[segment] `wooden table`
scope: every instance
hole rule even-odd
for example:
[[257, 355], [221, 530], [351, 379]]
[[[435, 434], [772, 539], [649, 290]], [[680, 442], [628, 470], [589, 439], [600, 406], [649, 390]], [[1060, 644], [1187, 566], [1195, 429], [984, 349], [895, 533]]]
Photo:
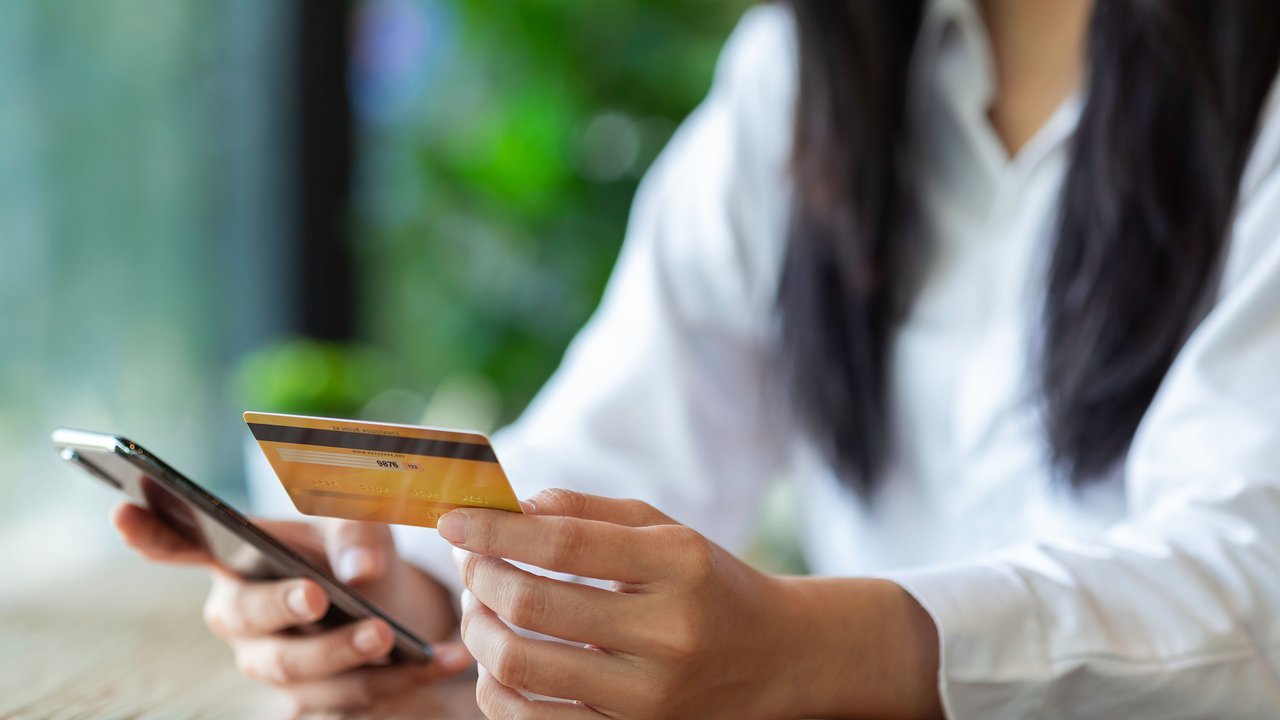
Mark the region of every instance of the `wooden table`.
[[[0, 600], [0, 718], [266, 718], [291, 716], [289, 702], [278, 694], [237, 674], [228, 648], [210, 635], [199, 618], [208, 582], [202, 570], [155, 566], [129, 559], [107, 571]], [[474, 720], [483, 718], [474, 701], [474, 676], [426, 688], [364, 713], [323, 717], [391, 718], [410, 717]]]

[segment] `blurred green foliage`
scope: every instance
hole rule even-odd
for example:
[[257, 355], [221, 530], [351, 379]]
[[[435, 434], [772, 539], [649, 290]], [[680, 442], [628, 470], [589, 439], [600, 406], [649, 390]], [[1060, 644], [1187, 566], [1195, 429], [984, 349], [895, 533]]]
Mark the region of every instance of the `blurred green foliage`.
[[240, 363], [235, 375], [233, 393], [245, 409], [334, 417], [351, 417], [359, 414], [371, 397], [386, 387], [389, 362], [371, 348], [296, 338], [277, 343], [247, 356]]
[[566, 344], [597, 303], [621, 241], [637, 180], [675, 128], [707, 92], [720, 47], [749, 2], [697, 0], [616, 0], [588, 3], [572, 0], [463, 0], [431, 4], [427, 41], [446, 45], [429, 73], [418, 109], [408, 120], [366, 128], [362, 142], [361, 200], [355, 218], [365, 293], [364, 317], [369, 339], [399, 361], [404, 381], [421, 392], [458, 375], [484, 378], [499, 391], [502, 421], [516, 415], [555, 367]]

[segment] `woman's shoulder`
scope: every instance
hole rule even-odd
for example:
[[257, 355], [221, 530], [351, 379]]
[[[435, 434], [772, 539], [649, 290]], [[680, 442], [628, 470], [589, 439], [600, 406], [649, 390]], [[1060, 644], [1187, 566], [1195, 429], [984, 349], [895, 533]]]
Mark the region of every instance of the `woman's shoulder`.
[[688, 155], [698, 155], [703, 162], [714, 159], [713, 166], [726, 166], [727, 176], [741, 179], [743, 170], [762, 168], [776, 163], [781, 156], [789, 156], [798, 72], [794, 23], [790, 9], [778, 4], [767, 3], [754, 7], [745, 13], [725, 43], [717, 61], [711, 86], [705, 100], [685, 122], [666, 153], [670, 160], [686, 159]]
[[642, 182], [633, 213], [632, 231], [652, 235], [666, 268], [688, 282], [673, 282], [675, 300], [691, 312], [704, 313], [716, 308], [736, 308], [733, 313], [752, 318], [765, 315], [772, 303], [785, 235], [784, 228], [790, 197], [787, 167], [790, 158], [796, 72], [794, 26], [790, 10], [773, 3], [757, 6], [745, 14], [722, 48], [708, 97], [681, 126]]
[[753, 86], [777, 90], [794, 85], [796, 41], [795, 21], [790, 9], [778, 3], [766, 3], [750, 8], [741, 18], [726, 42], [717, 65], [716, 82], [748, 82]]
[[749, 136], [784, 136], [789, 139], [798, 77], [795, 22], [790, 9], [778, 3], [767, 3], [754, 7], [745, 13], [728, 39], [718, 61], [710, 97], [724, 101], [731, 109], [742, 134]]

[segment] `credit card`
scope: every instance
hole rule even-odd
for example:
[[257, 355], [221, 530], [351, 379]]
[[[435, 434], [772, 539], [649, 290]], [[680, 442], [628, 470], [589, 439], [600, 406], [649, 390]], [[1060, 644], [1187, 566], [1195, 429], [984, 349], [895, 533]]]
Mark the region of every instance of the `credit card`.
[[433, 527], [441, 516], [455, 508], [480, 507], [522, 512], [517, 499], [487, 437], [481, 433], [384, 423], [253, 412], [245, 412], [244, 419], [296, 508], [303, 514], [376, 522]]

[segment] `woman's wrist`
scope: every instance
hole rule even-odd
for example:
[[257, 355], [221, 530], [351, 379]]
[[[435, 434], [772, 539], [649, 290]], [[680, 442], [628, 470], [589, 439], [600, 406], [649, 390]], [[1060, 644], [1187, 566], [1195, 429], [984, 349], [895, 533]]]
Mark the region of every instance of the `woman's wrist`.
[[938, 632], [930, 616], [909, 593], [892, 581], [877, 579], [777, 577], [777, 586], [784, 618], [780, 625], [791, 639], [779, 649], [780, 687], [791, 692], [787, 705], [795, 711], [794, 717], [877, 718], [943, 718], [937, 683], [939, 652]]

